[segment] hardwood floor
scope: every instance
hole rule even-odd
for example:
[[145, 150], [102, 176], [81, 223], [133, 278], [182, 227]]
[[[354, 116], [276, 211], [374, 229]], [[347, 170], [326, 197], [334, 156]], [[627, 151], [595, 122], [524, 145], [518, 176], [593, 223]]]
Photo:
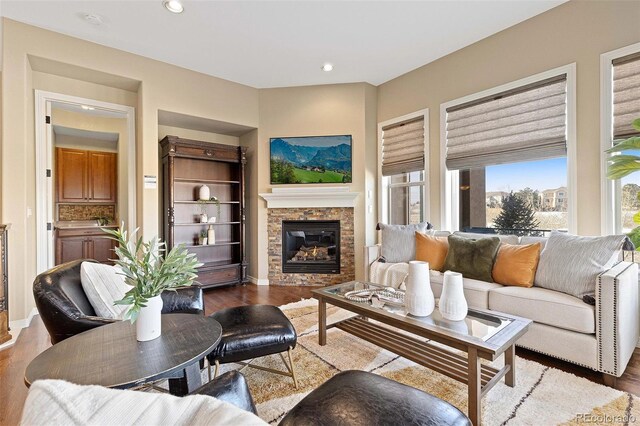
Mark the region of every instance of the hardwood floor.
[[[50, 346], [49, 337], [40, 317], [35, 316], [29, 328], [23, 330], [14, 346], [0, 352], [0, 393], [2, 397], [0, 405], [0, 425], [13, 425], [18, 424], [28, 388], [23, 383], [24, 371], [33, 358]], [[251, 304], [263, 304], [282, 305], [311, 297], [311, 287], [291, 287], [246, 285], [210, 290], [205, 293], [205, 313], [209, 314], [223, 308]], [[591, 380], [598, 383], [603, 383], [599, 373], [536, 353], [518, 348], [517, 355]], [[624, 375], [617, 380], [616, 388], [640, 396], [640, 349], [636, 349]]]

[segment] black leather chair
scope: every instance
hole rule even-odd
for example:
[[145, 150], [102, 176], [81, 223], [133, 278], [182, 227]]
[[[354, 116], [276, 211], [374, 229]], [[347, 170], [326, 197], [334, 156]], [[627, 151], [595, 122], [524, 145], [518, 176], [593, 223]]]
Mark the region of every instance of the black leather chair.
[[[33, 285], [33, 293], [38, 311], [49, 333], [53, 344], [80, 333], [118, 320], [98, 317], [86, 296], [80, 281], [80, 270], [82, 262], [86, 261], [95, 262], [94, 260], [85, 259], [70, 262], [57, 266], [37, 276]], [[183, 313], [204, 314], [204, 309], [202, 289], [196, 286], [192, 286], [179, 289], [175, 292], [169, 291], [162, 293], [163, 305], [162, 313]]]
[[[296, 406], [289, 411], [279, 424], [280, 426], [299, 425], [311, 426], [356, 425], [435, 425], [471, 426], [471, 422], [465, 414], [451, 404], [425, 392], [378, 375], [363, 371], [352, 370], [342, 372], [334, 376], [301, 400]], [[241, 373], [233, 371], [224, 374], [191, 393], [211, 396], [230, 403], [257, 415], [255, 406], [245, 380]]]
[[198, 394], [210, 396], [229, 403], [257, 415], [257, 411], [246, 381], [243, 375], [235, 370], [225, 373], [192, 392], [190, 395], [194, 395]]

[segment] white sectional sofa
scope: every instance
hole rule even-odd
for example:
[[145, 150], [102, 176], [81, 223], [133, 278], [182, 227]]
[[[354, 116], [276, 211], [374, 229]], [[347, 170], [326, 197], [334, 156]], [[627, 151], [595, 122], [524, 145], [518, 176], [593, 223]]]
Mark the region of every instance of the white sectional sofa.
[[[464, 293], [470, 307], [491, 310], [529, 318], [534, 321], [528, 332], [517, 342], [519, 346], [586, 367], [604, 374], [605, 382], [613, 385], [615, 378], [622, 375], [637, 344], [640, 326], [640, 318], [638, 296], [638, 265], [634, 263], [618, 262], [599, 276], [595, 285], [595, 307], [572, 295], [534, 286], [530, 288], [510, 286], [464, 278]], [[376, 263], [380, 256], [380, 245], [365, 247], [365, 268], [368, 281], [385, 281], [376, 270]], [[547, 242], [545, 237], [500, 236], [501, 241], [510, 244], [529, 244], [535, 242]], [[442, 272], [431, 271], [431, 286], [436, 298], [440, 296], [442, 289]], [[378, 282], [387, 285], [397, 285], [398, 277], [405, 273], [404, 264], [396, 264], [394, 273], [382, 275], [389, 281], [397, 280], [395, 284], [391, 282]], [[567, 265], [566, 274], [571, 274], [571, 265]], [[497, 236], [477, 234], [476, 237]]]

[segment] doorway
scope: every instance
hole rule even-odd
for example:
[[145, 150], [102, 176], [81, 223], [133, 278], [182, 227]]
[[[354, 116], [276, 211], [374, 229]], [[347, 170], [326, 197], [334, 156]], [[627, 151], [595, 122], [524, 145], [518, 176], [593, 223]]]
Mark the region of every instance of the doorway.
[[[59, 215], [58, 206], [56, 202], [55, 145], [56, 136], [65, 135], [67, 140], [89, 135], [94, 136], [104, 135], [109, 141], [102, 142], [111, 144], [117, 152], [117, 202], [114, 206], [114, 221], [123, 222], [128, 229], [136, 229], [136, 168], [135, 109], [132, 107], [45, 91], [35, 90], [36, 168], [36, 260], [37, 274], [54, 266], [56, 249], [54, 245], [55, 225]], [[113, 123], [111, 127], [105, 127], [102, 123]], [[119, 135], [113, 145], [114, 133]]]

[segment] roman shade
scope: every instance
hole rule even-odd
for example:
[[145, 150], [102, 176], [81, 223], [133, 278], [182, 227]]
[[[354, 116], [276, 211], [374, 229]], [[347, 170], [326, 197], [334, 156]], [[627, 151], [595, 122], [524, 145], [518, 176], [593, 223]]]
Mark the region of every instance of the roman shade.
[[566, 73], [551, 78], [466, 103], [447, 108], [446, 113], [446, 165], [449, 170], [468, 169], [515, 162], [540, 160], [565, 156], [567, 152], [566, 143], [567, 114]]
[[640, 133], [631, 126], [632, 121], [640, 117], [640, 52], [612, 60], [613, 70], [613, 121], [614, 125], [613, 134], [614, 139], [623, 139]]
[[389, 176], [398, 174], [424, 170], [425, 166], [424, 123], [424, 115], [417, 118], [383, 127], [382, 142], [382, 172], [383, 176]]

